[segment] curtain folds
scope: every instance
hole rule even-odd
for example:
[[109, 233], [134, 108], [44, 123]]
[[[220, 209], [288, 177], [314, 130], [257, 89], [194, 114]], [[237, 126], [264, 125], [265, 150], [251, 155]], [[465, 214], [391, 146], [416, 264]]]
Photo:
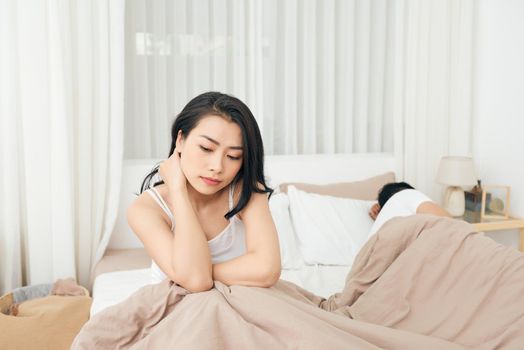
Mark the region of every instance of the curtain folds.
[[101, 244], [110, 235], [118, 204], [120, 176], [123, 154], [123, 41], [124, 1], [57, 1], [4, 1], [0, 3], [0, 41], [3, 47], [0, 57], [0, 141], [2, 146], [0, 152], [0, 190], [2, 194], [0, 209], [0, 293], [23, 285], [54, 282], [57, 278], [74, 277], [83, 285], [88, 286], [90, 269]]
[[472, 138], [473, 120], [472, 109], [474, 18], [476, 2], [472, 0], [444, 1], [422, 0], [396, 0], [395, 50], [397, 50], [394, 84], [396, 85], [396, 95], [393, 100], [395, 128], [395, 151], [404, 179], [439, 202], [442, 196], [442, 186], [435, 183], [435, 178], [440, 158], [445, 155], [472, 155]]
[[154, 0], [87, 0], [0, 0], [0, 169], [0, 293], [25, 284], [47, 283], [59, 278], [73, 276], [88, 287], [90, 270], [103, 255], [111, 234], [117, 212], [123, 158], [165, 158], [170, 144], [170, 126], [175, 116], [193, 96], [212, 89], [236, 95], [249, 105], [260, 125], [267, 154], [395, 152], [400, 177], [439, 201], [441, 188], [433, 182], [441, 155], [472, 155], [472, 64], [476, 0]]
[[363, 1], [351, 0], [306, 0], [302, 1], [254, 0], [181, 0], [148, 2], [144, 0], [131, 0], [126, 3], [126, 102], [125, 158], [166, 157], [170, 142], [169, 127], [175, 116], [192, 97], [207, 90], [217, 90], [235, 95], [245, 101], [253, 111], [261, 129], [267, 154], [375, 152], [393, 152], [393, 115], [385, 109], [385, 100], [393, 93], [392, 86], [384, 84], [385, 76], [391, 73], [393, 49], [391, 31], [394, 7], [386, 0]]
[[148, 3], [144, 0], [131, 0], [126, 5], [126, 108], [125, 158], [166, 157], [170, 142], [169, 127], [173, 119], [189, 99], [206, 90], [218, 90], [236, 95], [251, 107], [260, 125], [267, 154], [394, 152], [398, 161], [399, 176], [439, 201], [441, 188], [433, 182], [439, 158], [444, 155], [471, 155], [472, 118], [471, 103], [475, 0], [440, 1], [436, 0], [219, 0], [179, 0]]

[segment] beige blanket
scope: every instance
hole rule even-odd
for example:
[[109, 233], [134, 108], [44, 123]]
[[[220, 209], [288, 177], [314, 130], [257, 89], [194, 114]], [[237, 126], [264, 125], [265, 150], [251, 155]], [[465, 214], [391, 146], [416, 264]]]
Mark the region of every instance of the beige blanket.
[[226, 286], [219, 282], [208, 292], [190, 294], [182, 288], [167, 281], [144, 287], [123, 302], [99, 313], [84, 326], [73, 343], [72, 349], [348, 349], [524, 349], [524, 255], [511, 248], [504, 247], [474, 231], [472, 226], [462, 221], [421, 215], [390, 220], [361, 250], [347, 279], [344, 291], [325, 300], [283, 280], [269, 289], [238, 286]]

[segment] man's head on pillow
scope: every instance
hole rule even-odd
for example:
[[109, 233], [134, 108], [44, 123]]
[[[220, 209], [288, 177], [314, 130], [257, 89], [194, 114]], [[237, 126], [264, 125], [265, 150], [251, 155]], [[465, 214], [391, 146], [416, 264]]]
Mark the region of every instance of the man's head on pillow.
[[381, 209], [389, 199], [395, 194], [403, 190], [408, 189], [414, 189], [412, 186], [405, 182], [396, 182], [392, 183], [389, 183], [383, 186], [379, 192], [378, 197], [378, 203], [380, 207]]

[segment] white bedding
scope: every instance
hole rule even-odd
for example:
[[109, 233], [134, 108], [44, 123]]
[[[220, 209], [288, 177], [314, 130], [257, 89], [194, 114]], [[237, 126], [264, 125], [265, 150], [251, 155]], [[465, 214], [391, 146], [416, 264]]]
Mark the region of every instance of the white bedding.
[[[96, 279], [93, 286], [93, 301], [90, 312], [91, 316], [108, 307], [124, 300], [141, 287], [151, 283], [151, 272], [149, 268], [144, 269], [120, 271], [101, 274]], [[351, 267], [349, 266], [339, 266], [307, 265], [300, 269], [292, 270], [282, 270], [281, 279], [292, 282], [320, 296], [327, 297], [342, 290], [344, 286], [345, 278]]]

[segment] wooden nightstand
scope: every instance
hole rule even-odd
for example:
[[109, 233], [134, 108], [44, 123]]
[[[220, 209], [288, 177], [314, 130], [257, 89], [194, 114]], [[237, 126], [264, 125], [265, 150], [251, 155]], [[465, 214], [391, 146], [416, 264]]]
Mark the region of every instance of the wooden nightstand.
[[474, 226], [476, 230], [484, 232], [495, 231], [500, 230], [519, 229], [519, 250], [524, 253], [524, 219], [516, 218], [511, 217], [507, 219], [488, 219], [480, 220], [480, 213], [468, 211], [466, 211], [464, 215], [460, 218], [470, 223]]

